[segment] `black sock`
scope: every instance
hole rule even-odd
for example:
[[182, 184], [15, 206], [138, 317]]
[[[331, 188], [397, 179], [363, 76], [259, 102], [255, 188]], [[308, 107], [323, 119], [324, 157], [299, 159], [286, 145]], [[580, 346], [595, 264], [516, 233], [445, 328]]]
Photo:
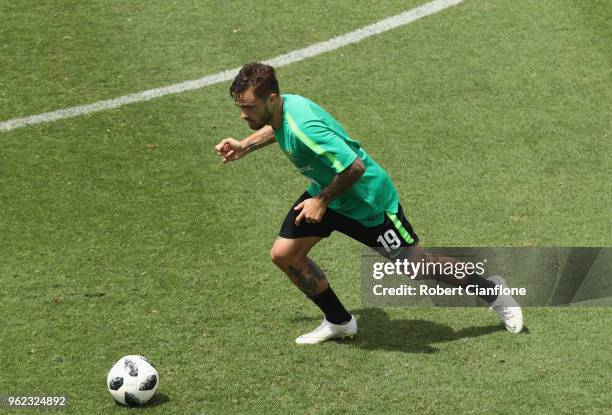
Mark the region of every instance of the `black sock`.
[[308, 296], [323, 312], [327, 321], [334, 324], [342, 324], [350, 321], [352, 317], [351, 316], [344, 307], [329, 285], [326, 290], [319, 294], [312, 296]]
[[[495, 283], [477, 275], [469, 275], [467, 279], [468, 284], [476, 286], [480, 288], [493, 288], [497, 285]], [[485, 301], [490, 304], [497, 298], [497, 295], [479, 295], [479, 297]]]

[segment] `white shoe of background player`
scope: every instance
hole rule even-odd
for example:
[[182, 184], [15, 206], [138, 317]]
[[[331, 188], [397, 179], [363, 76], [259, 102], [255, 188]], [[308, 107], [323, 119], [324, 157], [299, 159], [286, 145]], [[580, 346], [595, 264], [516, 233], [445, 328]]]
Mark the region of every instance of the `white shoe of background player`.
[[[494, 302], [490, 306], [490, 310], [494, 310], [505, 325], [507, 330], [515, 334], [521, 332], [523, 328], [523, 316], [521, 307], [511, 295], [504, 295], [500, 294]], [[504, 278], [497, 276], [488, 277], [488, 280], [493, 282], [497, 285], [504, 287], [508, 287], [507, 283]]]

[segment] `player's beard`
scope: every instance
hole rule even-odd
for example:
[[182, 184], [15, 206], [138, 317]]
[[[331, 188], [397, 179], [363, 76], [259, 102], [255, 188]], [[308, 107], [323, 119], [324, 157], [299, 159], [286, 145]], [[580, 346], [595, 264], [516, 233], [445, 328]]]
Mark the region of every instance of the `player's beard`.
[[262, 120], [258, 123], [257, 124], [253, 124], [249, 123], [249, 127], [253, 130], [258, 130], [270, 123], [271, 123], [273, 115], [273, 112], [268, 110], [267, 105], [266, 107], [266, 111], [264, 115], [262, 116]]

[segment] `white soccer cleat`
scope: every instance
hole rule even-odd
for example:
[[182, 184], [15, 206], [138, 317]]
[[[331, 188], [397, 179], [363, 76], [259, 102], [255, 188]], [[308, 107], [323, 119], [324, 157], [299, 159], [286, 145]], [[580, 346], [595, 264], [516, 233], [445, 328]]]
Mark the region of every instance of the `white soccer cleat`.
[[[506, 329], [512, 333], [516, 334], [522, 331], [523, 327], [523, 315], [521, 307], [511, 295], [506, 295], [500, 294], [490, 306], [490, 310], [494, 310], [502, 321], [504, 322]], [[493, 276], [488, 278], [488, 280], [493, 282], [497, 285], [504, 287], [508, 287], [506, 280], [500, 276]]]
[[339, 325], [340, 324], [334, 324], [329, 322], [324, 318], [322, 323], [313, 331], [296, 338], [295, 342], [298, 344], [317, 344], [329, 340], [350, 337], [354, 336], [358, 332], [357, 322], [354, 316], [351, 316], [351, 320], [347, 323]]

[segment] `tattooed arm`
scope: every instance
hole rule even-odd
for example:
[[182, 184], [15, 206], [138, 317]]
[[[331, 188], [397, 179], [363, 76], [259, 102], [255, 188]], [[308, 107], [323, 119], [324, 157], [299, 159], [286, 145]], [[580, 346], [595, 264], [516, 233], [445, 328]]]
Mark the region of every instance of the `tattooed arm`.
[[360, 158], [358, 156], [353, 163], [339, 174], [335, 176], [334, 180], [315, 197], [321, 200], [327, 205], [333, 200], [352, 186], [365, 172], [365, 166]]
[[348, 189], [365, 173], [365, 166], [358, 156], [351, 165], [334, 177], [333, 181], [316, 196], [310, 199], [306, 199], [294, 208], [296, 210], [302, 210], [296, 218], [295, 222], [298, 227], [302, 219], [309, 223], [313, 223], [320, 222], [329, 203]]
[[269, 125], [266, 125], [256, 132], [250, 136], [241, 141], [241, 144], [245, 151], [245, 155], [251, 152], [273, 143], [275, 140], [275, 136], [273, 128]]
[[227, 138], [223, 140], [215, 146], [216, 153], [223, 158], [223, 163], [240, 159], [249, 153], [270, 144], [275, 141], [274, 129], [271, 126], [267, 125], [242, 141], [238, 141], [232, 138]]

